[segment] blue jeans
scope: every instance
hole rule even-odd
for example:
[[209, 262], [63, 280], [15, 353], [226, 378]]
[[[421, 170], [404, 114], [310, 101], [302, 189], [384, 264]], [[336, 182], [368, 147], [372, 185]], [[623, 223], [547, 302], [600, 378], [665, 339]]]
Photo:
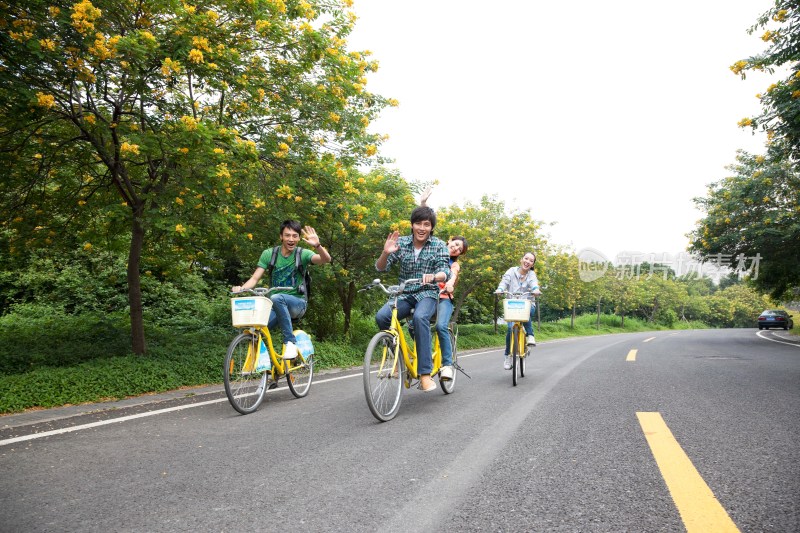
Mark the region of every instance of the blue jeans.
[[[397, 305], [399, 320], [411, 315], [411, 310], [415, 309], [412, 322], [415, 329], [416, 351], [418, 360], [416, 372], [420, 375], [430, 375], [432, 368], [432, 341], [430, 329], [431, 318], [436, 311], [436, 298], [424, 298], [418, 302], [414, 300], [399, 299]], [[391, 305], [387, 302], [377, 313], [375, 319], [378, 326], [381, 330], [389, 329], [391, 324], [392, 310]]]
[[439, 303], [437, 317], [436, 329], [440, 344], [442, 356], [442, 366], [449, 366], [453, 364], [452, 358], [453, 352], [448, 328], [449, 322], [453, 312], [453, 304], [451, 300], [446, 298], [440, 298]]
[[284, 343], [297, 341], [293, 333], [292, 319], [302, 317], [306, 311], [307, 303], [304, 299], [294, 296], [286, 294], [277, 294], [270, 297], [273, 303], [267, 327], [272, 328], [277, 324], [282, 333]]
[[[534, 335], [532, 324], [533, 319], [535, 310], [535, 306], [531, 304], [530, 320], [522, 324], [523, 325], [526, 335]], [[505, 351], [505, 355], [509, 355], [511, 352], [511, 339], [513, 323], [507, 323], [506, 346]]]

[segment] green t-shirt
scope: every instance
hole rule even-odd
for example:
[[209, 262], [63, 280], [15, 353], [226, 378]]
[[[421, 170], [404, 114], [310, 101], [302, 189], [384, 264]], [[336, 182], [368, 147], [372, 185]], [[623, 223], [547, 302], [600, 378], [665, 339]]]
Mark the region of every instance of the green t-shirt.
[[[279, 249], [277, 259], [270, 282], [270, 287], [287, 286], [295, 287], [294, 289], [285, 293], [298, 297], [305, 298], [298, 290], [302, 280], [302, 276], [296, 271], [294, 251], [287, 257], [283, 256]], [[273, 247], [263, 251], [259, 260], [257, 266], [269, 271], [269, 264], [272, 257]], [[311, 250], [300, 248], [301, 258], [301, 264], [307, 269], [315, 253]]]

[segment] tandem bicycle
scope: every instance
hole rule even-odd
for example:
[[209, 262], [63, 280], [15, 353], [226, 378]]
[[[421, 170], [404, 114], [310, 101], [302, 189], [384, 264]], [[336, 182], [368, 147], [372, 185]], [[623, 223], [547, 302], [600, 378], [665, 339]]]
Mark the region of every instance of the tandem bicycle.
[[225, 392], [233, 408], [243, 414], [249, 414], [258, 409], [268, 389], [276, 388], [279, 379], [285, 376], [290, 390], [295, 397], [302, 398], [308, 394], [313, 379], [314, 363], [314, 351], [309, 335], [300, 329], [294, 331], [298, 353], [295, 359], [286, 359], [274, 349], [271, 335], [267, 326], [272, 305], [269, 295], [282, 290], [291, 290], [291, 286], [248, 289], [231, 294], [235, 296], [251, 292], [252, 296], [231, 298], [232, 320], [233, 326], [241, 330], [228, 347], [223, 370]]
[[[397, 301], [408, 285], [421, 283], [422, 279], [408, 279], [398, 285], [385, 287], [378, 278], [371, 283], [360, 291], [378, 288], [388, 295], [392, 308], [392, 317], [389, 329], [380, 331], [371, 340], [364, 355], [363, 378], [364, 392], [369, 409], [376, 418], [383, 422], [391, 420], [399, 411], [402, 398], [402, 387], [409, 388], [419, 382], [419, 376], [417, 370], [417, 351], [416, 342], [412, 347], [406, 339], [401, 322], [398, 316]], [[431, 324], [433, 345], [431, 377], [439, 374], [442, 366], [442, 354], [438, 336], [435, 331], [435, 318]], [[453, 350], [453, 368], [467, 375], [457, 362], [457, 327], [449, 326], [448, 330]], [[439, 377], [442, 390], [445, 394], [451, 394], [455, 388], [456, 371], [450, 380]]]

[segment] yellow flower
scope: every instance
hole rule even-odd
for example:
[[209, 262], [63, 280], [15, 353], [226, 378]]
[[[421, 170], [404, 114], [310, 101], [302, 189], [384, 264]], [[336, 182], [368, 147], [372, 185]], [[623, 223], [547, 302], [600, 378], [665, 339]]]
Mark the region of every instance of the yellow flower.
[[93, 115], [88, 115], [84, 116], [84, 121], [89, 124], [94, 125], [96, 122], [96, 117]]
[[392, 107], [396, 107], [399, 105], [399, 101], [393, 98], [391, 98], [387, 100], [388, 105]]
[[79, 206], [83, 206], [86, 205], [87, 202], [86, 201], [81, 199], [77, 202]]
[[780, 9], [773, 17], [773, 20], [777, 22], [783, 22], [785, 19], [788, 12], [788, 11], [784, 9]]
[[187, 130], [192, 131], [196, 130], [198, 126], [198, 121], [192, 117], [187, 115], [183, 115], [180, 120], [183, 123]]
[[192, 62], [198, 64], [203, 63], [204, 59], [202, 51], [195, 49], [191, 49], [193, 50], [190, 50], [188, 59]]
[[300, 202], [302, 201], [302, 197], [300, 196], [295, 196], [294, 199], [295, 202]]
[[216, 176], [225, 179], [229, 179], [231, 176], [226, 163], [221, 163], [216, 167], [217, 169]]
[[739, 127], [747, 127], [752, 125], [752, 119], [748, 118], [744, 118], [737, 123]]
[[216, 154], [223, 154], [226, 152], [223, 149], [219, 148], [214, 148], [213, 152]]
[[36, 95], [37, 99], [37, 105], [41, 107], [52, 108], [55, 104], [55, 100], [53, 95], [47, 94], [38, 91]]
[[120, 152], [123, 153], [128, 153], [139, 154], [139, 146], [135, 144], [131, 144], [127, 142], [123, 142], [120, 146]]
[[187, 154], [189, 151], [189, 149], [185, 147], [183, 147], [178, 150], [178, 151], [183, 154]]
[[40, 39], [39, 43], [42, 49], [50, 51], [54, 51], [56, 46], [56, 44], [53, 40], [49, 39]]
[[338, 123], [340, 120], [340, 116], [337, 114], [333, 112], [332, 111], [329, 115], [329, 117], [333, 122]]
[[194, 47], [202, 51], [211, 52], [211, 49], [209, 45], [208, 39], [204, 37], [192, 37], [192, 43]]
[[177, 224], [175, 227], [175, 231], [182, 235], [184, 235], [186, 231], [186, 228], [181, 224]]
[[365, 150], [367, 156], [372, 156], [376, 154], [377, 150], [376, 146], [374, 145], [367, 145]]
[[35, 159], [42, 159], [42, 154], [38, 153], [37, 152], [34, 156]]
[[762, 35], [761, 39], [765, 42], [766, 42], [770, 41], [773, 35], [773, 33], [772, 32], [768, 30]]
[[253, 234], [248, 232], [247, 237], [249, 240], [253, 240]]
[[84, 252], [85, 251], [89, 251], [91, 250], [93, 245], [91, 243], [87, 242], [86, 242], [83, 247]]
[[181, 69], [180, 63], [171, 59], [172, 58], [166, 57], [162, 63], [161, 72], [164, 77], [169, 77], [173, 74], [179, 74]]
[[740, 60], [732, 65], [730, 68], [733, 72], [735, 74], [740, 74], [747, 66], [747, 62], [743, 60]]
[[365, 128], [369, 126], [370, 122], [368, 118], [369, 117], [364, 116], [362, 117], [361, 117], [360, 121]]
[[797, 91], [793, 91], [791, 96], [794, 100], [795, 99], [799, 97], [800, 97], [800, 90], [795, 90]]
[[182, 198], [178, 197], [175, 198], [175, 203], [179, 204], [177, 205], [182, 205], [184, 204], [184, 200]]
[[73, 5], [72, 8], [73, 13], [71, 14], [72, 26], [80, 33], [84, 35], [94, 29], [94, 21], [98, 19], [102, 14], [101, 10], [97, 9], [89, 0], [84, 0]]

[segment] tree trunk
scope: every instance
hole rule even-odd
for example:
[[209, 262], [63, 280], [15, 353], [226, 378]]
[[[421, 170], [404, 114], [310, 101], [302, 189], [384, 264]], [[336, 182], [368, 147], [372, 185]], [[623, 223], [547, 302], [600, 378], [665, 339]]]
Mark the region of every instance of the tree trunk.
[[574, 326], [576, 314], [576, 305], [574, 304], [572, 305], [571, 324], [571, 329], [574, 329]]
[[597, 311], [597, 322], [596, 326], [599, 331], [600, 328], [601, 306], [601, 300], [602, 299], [598, 298]]
[[130, 313], [132, 350], [134, 354], [141, 355], [146, 354], [146, 344], [144, 330], [140, 272], [140, 267], [144, 238], [144, 229], [141, 219], [143, 207], [138, 205], [134, 210], [132, 221], [132, 229], [127, 271], [128, 292]]
[[621, 327], [624, 328], [624, 322], [625, 314], [623, 311], [621, 314]]
[[344, 288], [340, 287], [338, 292], [339, 294], [344, 316], [344, 321], [343, 330], [344, 336], [348, 334], [351, 324], [351, 319], [352, 309], [357, 291], [356, 290], [355, 281], [350, 281]]

